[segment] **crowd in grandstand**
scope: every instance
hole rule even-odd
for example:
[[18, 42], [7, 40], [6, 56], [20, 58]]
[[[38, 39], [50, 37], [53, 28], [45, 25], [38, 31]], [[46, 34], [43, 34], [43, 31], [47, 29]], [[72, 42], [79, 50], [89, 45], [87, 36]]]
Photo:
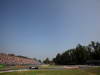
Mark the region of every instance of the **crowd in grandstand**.
[[38, 64], [38, 62], [30, 58], [19, 57], [11, 54], [0, 53], [0, 64], [14, 65], [18, 65], [29, 64]]

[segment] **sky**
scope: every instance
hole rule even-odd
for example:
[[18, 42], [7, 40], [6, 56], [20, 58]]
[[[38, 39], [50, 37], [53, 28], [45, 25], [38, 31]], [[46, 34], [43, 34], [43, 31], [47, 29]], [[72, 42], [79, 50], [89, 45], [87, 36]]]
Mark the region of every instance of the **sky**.
[[19, 55], [27, 56], [33, 58], [41, 59], [45, 59], [47, 57], [51, 58], [55, 57], [57, 53], [61, 53], [68, 49], [73, 48], [78, 44], [86, 45], [92, 41], [100, 41], [100, 0], [0, 0], [0, 52], [7, 53], [13, 53]]

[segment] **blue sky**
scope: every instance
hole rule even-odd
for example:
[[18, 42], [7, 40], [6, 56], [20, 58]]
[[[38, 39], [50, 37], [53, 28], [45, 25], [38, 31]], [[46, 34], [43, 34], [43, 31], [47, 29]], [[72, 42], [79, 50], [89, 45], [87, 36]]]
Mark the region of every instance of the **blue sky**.
[[67, 49], [73, 48], [74, 47], [79, 43], [83, 45], [87, 45], [90, 41], [100, 41], [100, 0], [0, 0], [0, 52], [10, 53], [14, 53], [18, 55], [22, 55], [30, 57], [34, 57], [39, 59], [43, 59], [47, 57], [51, 57], [50, 58], [54, 57], [57, 53], [65, 51]]

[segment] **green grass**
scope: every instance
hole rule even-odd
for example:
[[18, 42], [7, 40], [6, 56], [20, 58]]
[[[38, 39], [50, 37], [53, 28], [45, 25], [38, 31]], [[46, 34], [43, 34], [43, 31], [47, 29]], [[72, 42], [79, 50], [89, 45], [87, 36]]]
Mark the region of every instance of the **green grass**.
[[5, 73], [0, 74], [2, 75], [89, 75], [89, 74], [83, 71], [79, 70], [66, 70], [52, 71], [48, 71], [44, 70], [46, 71], [29, 71], [23, 72], [19, 72]]
[[14, 66], [12, 66], [0, 65], [0, 71], [12, 70], [17, 70], [21, 68], [17, 68]]
[[30, 71], [16, 72], [2, 73], [0, 73], [0, 75], [100, 75], [100, 68], [90, 68], [88, 69], [73, 69], [59, 70], [38, 70]]
[[4, 64], [0, 64], [0, 70], [4, 69], [5, 67], [5, 65]]
[[6, 66], [4, 64], [0, 64], [0, 68], [2, 68]]
[[91, 68], [84, 70], [95, 75], [100, 75], [100, 67], [96, 68]]
[[55, 68], [63, 68], [63, 66], [55, 65], [49, 65], [45, 66], [40, 66], [38, 67], [44, 69]]

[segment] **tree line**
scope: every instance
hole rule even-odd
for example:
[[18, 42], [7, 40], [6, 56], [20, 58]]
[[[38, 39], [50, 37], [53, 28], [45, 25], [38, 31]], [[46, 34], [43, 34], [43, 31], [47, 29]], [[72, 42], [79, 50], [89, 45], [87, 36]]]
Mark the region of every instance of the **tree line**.
[[54, 63], [60, 65], [76, 64], [87, 64], [89, 60], [90, 61], [95, 60], [100, 60], [100, 43], [98, 42], [96, 42], [92, 41], [89, 45], [85, 46], [84, 46], [80, 44], [77, 45], [76, 48], [70, 49], [61, 54], [59, 52], [53, 60]]
[[[55, 63], [57, 65], [72, 65], [76, 64], [74, 65], [79, 64], [86, 64], [90, 61], [97, 61], [95, 60], [99, 61], [100, 59], [100, 43], [98, 42], [96, 42], [92, 41], [91, 43], [86, 46], [84, 46], [80, 44], [77, 45], [76, 48], [71, 49], [67, 50], [61, 54], [59, 53], [57, 54], [55, 58], [53, 58], [52, 63]], [[48, 58], [43, 62], [49, 64], [49, 59]], [[51, 64], [51, 61], [50, 62]]]

